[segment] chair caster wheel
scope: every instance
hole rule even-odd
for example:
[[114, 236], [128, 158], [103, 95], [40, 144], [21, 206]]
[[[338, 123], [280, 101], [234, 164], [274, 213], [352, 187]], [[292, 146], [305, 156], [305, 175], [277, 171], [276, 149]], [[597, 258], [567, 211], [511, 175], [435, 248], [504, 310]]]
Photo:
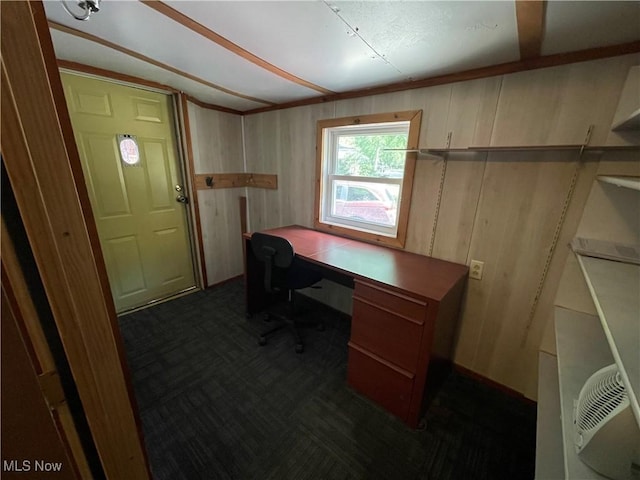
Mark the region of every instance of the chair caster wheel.
[[325, 331], [325, 325], [322, 323], [321, 323], [317, 325], [316, 330], [321, 332], [324, 331]]
[[260, 337], [258, 342], [260, 346], [263, 346], [267, 344], [267, 339], [264, 337]]
[[297, 344], [295, 348], [295, 352], [298, 353], [303, 353], [304, 347], [303, 345], [299, 344]]

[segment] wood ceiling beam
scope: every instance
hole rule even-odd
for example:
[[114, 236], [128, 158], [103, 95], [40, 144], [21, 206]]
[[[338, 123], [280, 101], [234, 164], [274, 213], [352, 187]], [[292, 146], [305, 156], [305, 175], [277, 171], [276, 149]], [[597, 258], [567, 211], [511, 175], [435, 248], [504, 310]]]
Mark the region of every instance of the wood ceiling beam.
[[257, 56], [180, 12], [160, 1], [156, 0], [140, 0], [143, 4], [164, 15], [189, 29], [250, 62], [266, 70], [275, 75], [297, 84], [324, 94], [332, 94], [332, 91], [298, 77], [276, 66]]
[[215, 104], [211, 104], [200, 100], [190, 95], [185, 93], [185, 95], [188, 101], [202, 108], [238, 115], [243, 115], [242, 111], [237, 110]]
[[[59, 68], [88, 74], [115, 80], [141, 86], [146, 86], [154, 89], [163, 90], [173, 93], [180, 93], [180, 91], [174, 87], [149, 80], [126, 74], [67, 60], [57, 59], [57, 64]], [[239, 115], [244, 113], [238, 110], [202, 101], [190, 95], [185, 94], [188, 100], [197, 105], [203, 108]]]
[[132, 50], [86, 32], [81, 31], [49, 20], [48, 24], [50, 28], [90, 41], [115, 50], [119, 52], [153, 65], [214, 89], [233, 96], [247, 100], [272, 106], [276, 105], [275, 103], [262, 99], [242, 94], [183, 71]]
[[640, 52], [640, 41], [604, 47], [600, 47], [578, 51], [551, 55], [501, 64], [412, 81], [394, 83], [377, 87], [350, 91], [324, 96], [294, 101], [280, 104], [274, 107], [265, 107], [245, 111], [244, 115], [308, 105], [401, 91], [472, 80], [519, 72], [611, 57], [636, 53]]
[[534, 0], [516, 0], [516, 14], [520, 54], [520, 59], [523, 60], [539, 57], [541, 52], [541, 48], [544, 30], [544, 24], [546, 5], [546, 1]]

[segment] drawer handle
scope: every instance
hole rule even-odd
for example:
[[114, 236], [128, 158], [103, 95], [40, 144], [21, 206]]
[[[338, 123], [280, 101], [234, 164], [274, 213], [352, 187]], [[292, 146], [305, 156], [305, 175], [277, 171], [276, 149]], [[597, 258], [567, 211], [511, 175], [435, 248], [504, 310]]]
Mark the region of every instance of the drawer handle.
[[424, 321], [416, 320], [398, 312], [393, 311], [387, 308], [371, 302], [368, 300], [358, 296], [354, 294], [353, 296], [353, 300], [366, 304], [372, 307], [385, 312], [393, 315], [420, 326], [424, 326]]
[[371, 352], [350, 341], [349, 341], [347, 346], [370, 358], [385, 366], [408, 379], [412, 381], [415, 377], [415, 374], [402, 368]]
[[427, 306], [427, 303], [425, 301], [421, 300], [405, 295], [401, 293], [386, 289], [375, 285], [362, 282], [355, 278], [354, 282], [366, 288], [373, 289], [388, 295], [400, 298], [409, 302], [414, 303], [421, 306]]

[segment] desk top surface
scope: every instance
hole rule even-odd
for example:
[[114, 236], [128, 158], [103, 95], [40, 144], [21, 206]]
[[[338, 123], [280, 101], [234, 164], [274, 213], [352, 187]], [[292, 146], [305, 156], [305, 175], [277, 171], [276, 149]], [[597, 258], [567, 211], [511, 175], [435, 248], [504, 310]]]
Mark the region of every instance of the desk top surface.
[[297, 255], [308, 261], [351, 275], [357, 279], [374, 282], [400, 290], [413, 296], [440, 301], [460, 279], [468, 274], [467, 266], [391, 248], [375, 245], [322, 232], [299, 226], [289, 226], [262, 231], [266, 233], [286, 238], [292, 245]]

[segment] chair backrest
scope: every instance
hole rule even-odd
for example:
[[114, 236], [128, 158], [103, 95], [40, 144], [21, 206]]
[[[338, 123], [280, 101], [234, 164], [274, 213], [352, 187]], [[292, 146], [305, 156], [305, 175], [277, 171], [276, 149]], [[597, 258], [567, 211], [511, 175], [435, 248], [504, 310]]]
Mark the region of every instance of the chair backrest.
[[277, 273], [285, 273], [292, 263], [295, 255], [293, 247], [287, 239], [280, 237], [263, 233], [257, 232], [252, 234], [251, 239], [251, 246], [254, 256], [261, 262], [265, 263], [265, 269], [264, 286], [266, 291], [271, 293], [281, 290], [284, 286], [284, 276]]

